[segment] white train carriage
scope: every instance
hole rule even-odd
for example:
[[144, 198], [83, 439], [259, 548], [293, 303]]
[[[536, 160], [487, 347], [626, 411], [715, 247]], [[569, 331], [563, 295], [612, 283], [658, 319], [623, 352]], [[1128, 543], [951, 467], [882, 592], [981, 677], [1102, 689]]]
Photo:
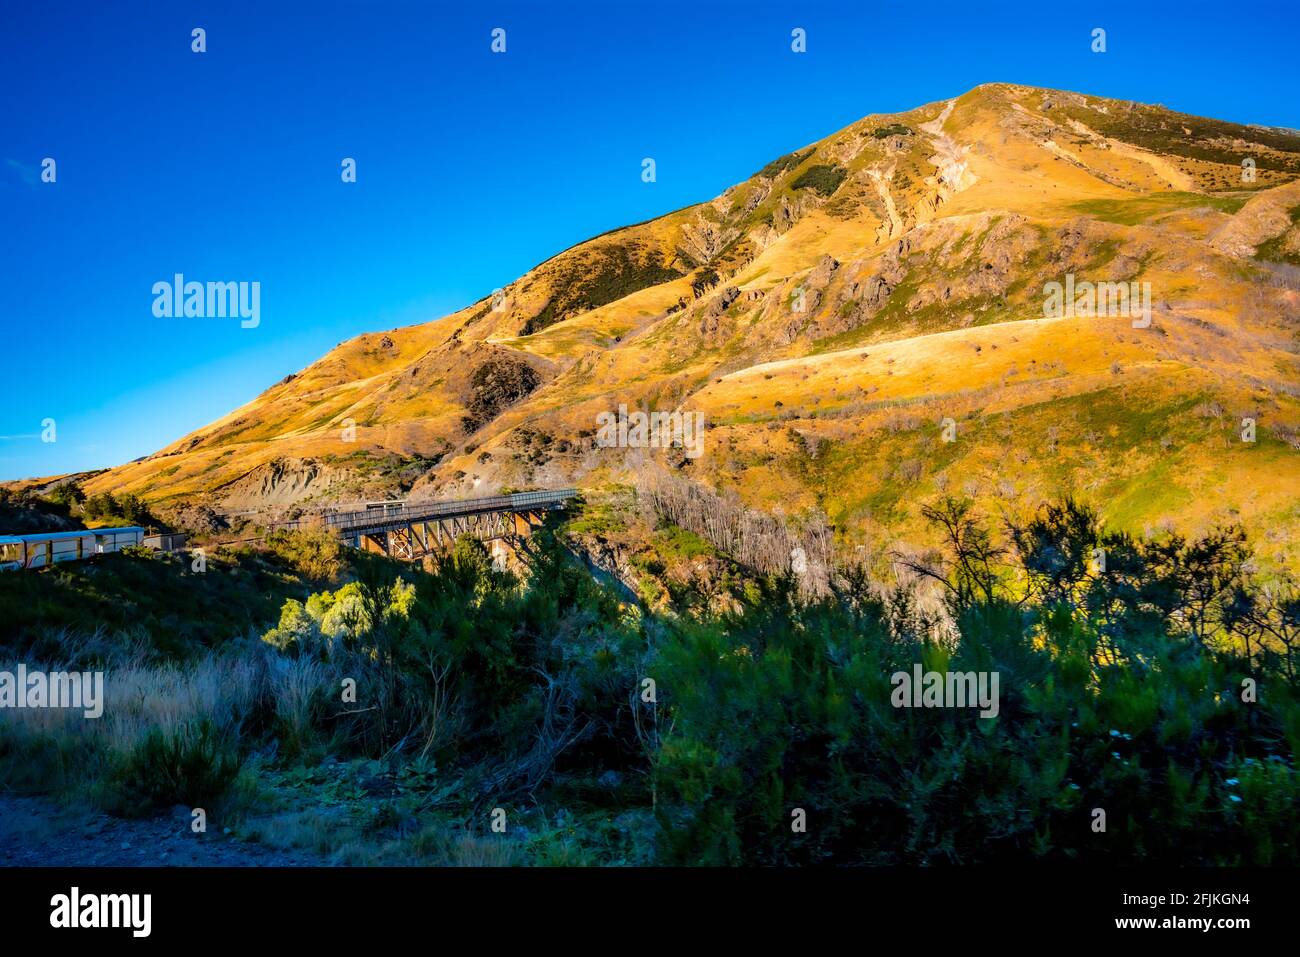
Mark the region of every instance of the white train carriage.
[[19, 568], [39, 568], [62, 562], [82, 560], [98, 553], [94, 533], [87, 531], [70, 532], [51, 532], [3, 537], [0, 541], [0, 564], [4, 569]]
[[0, 570], [32, 569], [45, 567], [62, 562], [83, 560], [101, 554], [118, 551], [127, 546], [141, 543], [145, 530], [140, 527], [122, 527], [63, 532], [49, 532], [20, 535], [0, 535]]

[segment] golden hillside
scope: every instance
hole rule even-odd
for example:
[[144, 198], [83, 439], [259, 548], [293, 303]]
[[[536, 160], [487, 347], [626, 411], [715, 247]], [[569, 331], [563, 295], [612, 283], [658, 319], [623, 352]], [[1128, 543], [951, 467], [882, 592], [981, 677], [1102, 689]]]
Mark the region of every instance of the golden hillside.
[[[767, 510], [822, 510], [848, 543], [910, 534], [921, 504], [947, 491], [1016, 511], [1069, 491], [1097, 504], [1111, 524], [1133, 529], [1175, 527], [1189, 533], [1228, 519], [1245, 523], [1265, 556], [1276, 555], [1300, 524], [1296, 470], [1300, 417], [1300, 134], [1203, 119], [1159, 107], [996, 83], [905, 113], [871, 116], [774, 162], [713, 200], [594, 238], [540, 264], [502, 292], [436, 322], [357, 337], [227, 416], [147, 458], [91, 478], [87, 491], [132, 491], [158, 504], [198, 501], [236, 511], [382, 496], [459, 497], [509, 488], [632, 481], [650, 457]], [[703, 456], [600, 448], [595, 416], [620, 406], [703, 411], [709, 424]], [[1068, 277], [1080, 282], [1149, 284], [1151, 322], [1143, 328], [1124, 316], [1044, 316], [1045, 288]], [[1241, 441], [1243, 419], [1256, 421], [1255, 442]], [[943, 441], [943, 420], [952, 419], [956, 441]]]

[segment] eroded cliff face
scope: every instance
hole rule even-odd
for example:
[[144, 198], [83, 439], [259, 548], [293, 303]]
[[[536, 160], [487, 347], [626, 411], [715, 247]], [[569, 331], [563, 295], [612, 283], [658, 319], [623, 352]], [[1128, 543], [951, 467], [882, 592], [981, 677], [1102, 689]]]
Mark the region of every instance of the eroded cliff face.
[[1280, 259], [1288, 263], [1300, 260], [1300, 201], [1300, 181], [1294, 183], [1261, 192], [1251, 197], [1237, 214], [1214, 230], [1210, 242], [1215, 249], [1239, 258], [1253, 258], [1266, 243], [1276, 243]]
[[254, 509], [262, 507], [281, 507], [312, 499], [326, 497], [331, 489], [344, 483], [352, 476], [348, 469], [329, 466], [315, 460], [292, 457], [275, 459], [263, 465], [258, 466], [226, 485], [214, 490], [216, 499], [223, 507], [230, 509]]

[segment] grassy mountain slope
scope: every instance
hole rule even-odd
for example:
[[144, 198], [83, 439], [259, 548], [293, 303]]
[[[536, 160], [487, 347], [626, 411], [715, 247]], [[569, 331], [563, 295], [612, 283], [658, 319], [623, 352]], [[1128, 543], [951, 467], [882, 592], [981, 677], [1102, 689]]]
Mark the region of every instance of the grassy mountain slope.
[[[1300, 134], [1193, 117], [1156, 107], [1003, 83], [904, 113], [872, 116], [776, 160], [713, 200], [594, 238], [543, 262], [498, 294], [435, 322], [354, 338], [234, 412], [148, 458], [92, 477], [87, 490], [133, 491], [157, 503], [198, 500], [229, 509], [267, 508], [370, 496], [451, 497], [572, 482], [590, 486], [634, 478], [647, 454], [763, 508], [823, 509], [848, 542], [912, 535], [920, 503], [942, 492], [962, 492], [1000, 508], [1022, 509], [1067, 490], [1096, 503], [1112, 526], [1195, 530], [1224, 519], [1244, 522], [1266, 554], [1294, 538], [1300, 518], [1294, 477], [1300, 420], [1300, 225]], [[703, 410], [711, 427], [701, 459], [596, 448], [595, 415], [619, 406]], [[1150, 283], [1154, 321], [1142, 330], [1125, 318], [1043, 318], [1044, 284], [1078, 280]], [[1243, 417], [1258, 423], [1254, 444], [1240, 439]], [[944, 417], [957, 423], [956, 442], [939, 440]], [[1243, 178], [1243, 159], [1255, 160], [1254, 180]]]

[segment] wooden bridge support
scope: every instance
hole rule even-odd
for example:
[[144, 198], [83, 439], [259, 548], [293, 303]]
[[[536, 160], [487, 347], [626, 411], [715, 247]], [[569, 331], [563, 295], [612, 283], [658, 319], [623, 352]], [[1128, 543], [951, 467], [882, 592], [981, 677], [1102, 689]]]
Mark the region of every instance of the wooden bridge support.
[[534, 527], [539, 527], [542, 523], [541, 517], [534, 512], [512, 513], [513, 537], [530, 537]]
[[[496, 511], [443, 518], [411, 523], [384, 530], [360, 532], [347, 539], [348, 543], [367, 551], [412, 561], [434, 554], [450, 552], [459, 537], [470, 535], [485, 543], [511, 542], [517, 539], [530, 537], [534, 530], [543, 524], [543, 516], [537, 512]], [[506, 550], [493, 546], [494, 558], [506, 555]]]

